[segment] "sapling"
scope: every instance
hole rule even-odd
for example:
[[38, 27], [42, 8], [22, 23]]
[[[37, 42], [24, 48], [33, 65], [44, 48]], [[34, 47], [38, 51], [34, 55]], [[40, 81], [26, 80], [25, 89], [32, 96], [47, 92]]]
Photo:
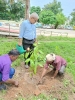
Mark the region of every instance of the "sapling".
[[30, 68], [35, 74], [37, 70], [37, 67], [41, 65], [40, 61], [41, 62], [42, 59], [43, 61], [43, 55], [42, 57], [43, 53], [40, 49], [39, 51], [38, 45], [34, 44], [34, 47], [35, 45], [33, 52], [32, 50], [29, 52], [26, 52], [25, 58], [27, 58], [29, 54], [30, 53], [31, 53], [30, 59], [29, 57], [27, 60], [25, 60], [26, 65], [29, 61], [30, 63]]

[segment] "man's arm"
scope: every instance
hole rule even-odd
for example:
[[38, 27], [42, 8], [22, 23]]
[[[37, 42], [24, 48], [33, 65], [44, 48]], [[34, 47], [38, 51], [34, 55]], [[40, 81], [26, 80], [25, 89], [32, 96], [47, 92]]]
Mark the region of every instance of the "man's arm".
[[22, 22], [21, 26], [20, 27], [19, 40], [18, 45], [21, 46], [22, 46], [22, 39], [24, 34], [25, 28], [25, 22]]
[[43, 71], [40, 78], [39, 83], [42, 83], [42, 80], [44, 76], [45, 75], [48, 68], [49, 64], [45, 63], [43, 70]]
[[18, 45], [21, 46], [22, 46], [22, 38], [19, 38], [19, 40]]
[[49, 64], [47, 62], [44, 64], [44, 68], [42, 73], [41, 78], [42, 79], [44, 75], [45, 75], [48, 68], [49, 68]]
[[46, 73], [47, 69], [44, 68], [41, 76], [39, 80], [38, 84], [43, 82], [42, 81], [42, 80], [44, 76]]
[[2, 83], [12, 84], [16, 86], [18, 86], [19, 85], [17, 81], [13, 81], [15, 80], [9, 78], [10, 68], [10, 64], [9, 63], [5, 65], [2, 72]]
[[36, 44], [37, 43], [37, 39], [35, 38], [37, 38], [36, 33], [36, 26], [34, 31], [35, 35], [34, 38], [35, 36], [34, 40]]
[[53, 76], [53, 77], [50, 78], [54, 79], [58, 73], [58, 70], [56, 70]]
[[55, 78], [58, 73], [59, 70], [61, 65], [61, 61], [59, 61], [56, 66], [56, 70], [52, 78], [52, 79]]
[[16, 86], [17, 88], [19, 85], [18, 81], [15, 81], [11, 79], [9, 79], [4, 82], [4, 83], [8, 84], [12, 84]]
[[42, 73], [41, 78], [42, 79], [46, 73], [47, 70], [48, 69], [44, 68]]

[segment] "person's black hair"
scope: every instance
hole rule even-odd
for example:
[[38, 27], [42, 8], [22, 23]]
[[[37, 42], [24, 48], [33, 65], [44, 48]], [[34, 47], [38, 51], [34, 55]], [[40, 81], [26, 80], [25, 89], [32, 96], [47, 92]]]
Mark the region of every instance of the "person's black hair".
[[16, 56], [20, 55], [19, 51], [16, 49], [11, 49], [13, 50], [9, 51], [8, 55], [11, 55]]

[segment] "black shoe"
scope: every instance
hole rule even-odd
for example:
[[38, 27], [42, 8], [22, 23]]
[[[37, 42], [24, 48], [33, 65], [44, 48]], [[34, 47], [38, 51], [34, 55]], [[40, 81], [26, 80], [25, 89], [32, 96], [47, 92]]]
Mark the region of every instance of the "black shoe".
[[0, 84], [0, 90], [6, 90], [6, 86], [4, 84]]

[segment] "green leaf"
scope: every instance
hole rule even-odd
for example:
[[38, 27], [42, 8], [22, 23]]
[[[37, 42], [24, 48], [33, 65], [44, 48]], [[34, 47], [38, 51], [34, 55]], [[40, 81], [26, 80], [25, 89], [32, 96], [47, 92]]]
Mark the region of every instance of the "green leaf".
[[30, 58], [29, 57], [28, 59], [24, 61], [27, 63], [30, 61]]

